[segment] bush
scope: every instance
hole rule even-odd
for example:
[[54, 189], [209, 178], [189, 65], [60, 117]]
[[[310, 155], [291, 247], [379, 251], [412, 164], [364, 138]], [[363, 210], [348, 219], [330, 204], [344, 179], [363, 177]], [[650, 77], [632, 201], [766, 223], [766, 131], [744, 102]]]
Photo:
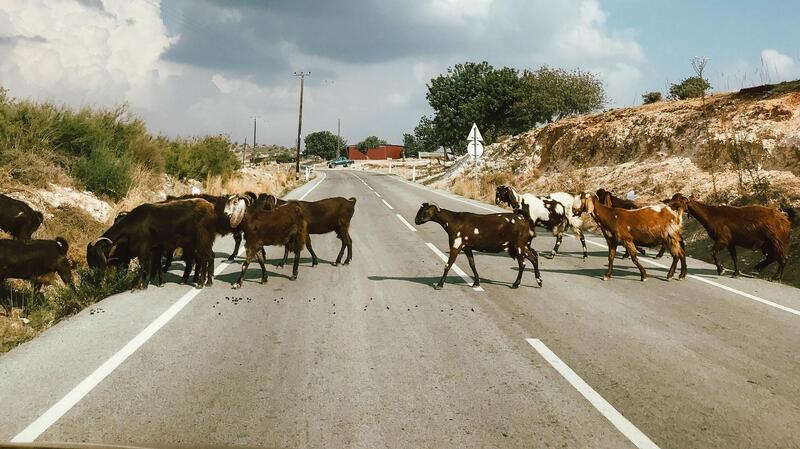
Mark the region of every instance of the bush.
[[131, 185], [131, 177], [132, 163], [129, 155], [118, 155], [106, 147], [96, 147], [91, 150], [88, 157], [79, 159], [76, 164], [75, 175], [82, 182], [86, 189], [102, 195], [107, 195], [116, 201], [125, 196]]
[[211, 176], [229, 177], [232, 172], [240, 167], [240, 163], [237, 157], [231, 150], [231, 143], [226, 136], [214, 136], [210, 137], [178, 140], [172, 143], [165, 156], [166, 172], [180, 179], [188, 179], [205, 180]]
[[661, 92], [657, 91], [651, 91], [653, 92], [648, 92], [642, 95], [643, 104], [650, 104], [662, 101], [662, 96]]
[[682, 100], [692, 98], [704, 97], [706, 92], [711, 88], [711, 85], [703, 78], [697, 76], [693, 76], [683, 80], [678, 84], [672, 84], [670, 88], [670, 98]]

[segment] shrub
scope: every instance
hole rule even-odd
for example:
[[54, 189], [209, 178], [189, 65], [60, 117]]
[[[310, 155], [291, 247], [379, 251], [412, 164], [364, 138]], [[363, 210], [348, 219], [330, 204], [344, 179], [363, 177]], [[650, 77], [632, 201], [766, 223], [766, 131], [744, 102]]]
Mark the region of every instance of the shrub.
[[704, 97], [706, 92], [711, 88], [711, 85], [704, 79], [698, 76], [694, 76], [687, 78], [677, 84], [672, 84], [670, 88], [670, 98], [682, 100], [692, 98]]
[[657, 91], [652, 91], [646, 93], [642, 95], [643, 104], [650, 104], [662, 101], [662, 96], [661, 92]]
[[219, 176], [226, 177], [240, 167], [240, 162], [231, 149], [231, 144], [228, 138], [224, 136], [215, 136], [211, 137], [179, 140], [172, 143], [165, 156], [166, 172], [181, 179], [190, 179], [204, 180], [211, 176]]
[[131, 185], [131, 179], [130, 175], [132, 167], [130, 155], [118, 155], [106, 147], [96, 147], [91, 150], [88, 157], [79, 159], [76, 164], [75, 175], [82, 182], [86, 189], [102, 195], [107, 195], [116, 201], [125, 196]]

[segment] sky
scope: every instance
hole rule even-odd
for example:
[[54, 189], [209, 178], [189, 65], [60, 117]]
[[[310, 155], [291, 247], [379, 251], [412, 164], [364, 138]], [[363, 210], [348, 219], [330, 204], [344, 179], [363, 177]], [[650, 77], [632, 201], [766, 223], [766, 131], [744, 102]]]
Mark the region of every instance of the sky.
[[666, 91], [669, 84], [693, 74], [689, 61], [694, 55], [710, 58], [705, 74], [717, 92], [759, 84], [800, 78], [800, 28], [794, 23], [800, 15], [800, 1], [746, 1], [546, 0], [317, 0], [0, 0], [0, 83], [13, 96], [76, 106], [112, 107], [126, 102], [132, 112], [145, 120], [151, 132], [173, 136], [227, 134], [235, 141], [252, 140], [252, 117], [258, 117], [258, 142], [294, 146], [297, 132], [299, 81], [295, 71], [312, 72], [305, 82], [303, 134], [321, 130], [335, 131], [340, 118], [342, 135], [352, 144], [372, 134], [394, 143], [402, 143], [402, 134], [411, 132], [422, 115], [432, 113], [425, 100], [426, 82], [456, 63], [485, 60], [495, 66], [534, 69], [543, 65], [592, 71], [602, 79], [610, 99], [609, 108], [641, 103], [641, 93], [654, 90]]

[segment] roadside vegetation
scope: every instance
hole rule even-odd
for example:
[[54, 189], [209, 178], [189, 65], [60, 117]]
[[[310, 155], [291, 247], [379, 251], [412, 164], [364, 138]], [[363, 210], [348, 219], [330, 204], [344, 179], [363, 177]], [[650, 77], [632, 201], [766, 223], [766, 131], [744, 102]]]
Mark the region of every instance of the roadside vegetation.
[[[145, 202], [161, 201], [166, 194], [188, 194], [194, 185], [211, 194], [248, 191], [268, 192], [280, 195], [297, 186], [292, 169], [288, 164], [242, 169], [227, 136], [209, 136], [186, 138], [171, 138], [151, 135], [142, 120], [130, 113], [126, 107], [73, 109], [51, 103], [12, 99], [4, 89], [0, 88], [0, 192], [24, 200], [45, 215], [45, 220], [33, 237], [39, 239], [65, 238], [69, 244], [68, 256], [72, 266], [77, 289], [73, 291], [54, 276], [40, 294], [34, 294], [28, 281], [7, 280], [0, 285], [0, 353], [26, 341], [53, 324], [82, 310], [107, 296], [130, 289], [134, 275], [130, 271], [118, 272], [102, 280], [85, 267], [85, 247], [106, 229], [118, 212], [131, 209]], [[102, 205], [106, 213], [100, 214], [58, 196], [65, 191], [89, 203]], [[9, 238], [0, 230], [0, 238]], [[53, 197], [59, 199], [54, 206]]]

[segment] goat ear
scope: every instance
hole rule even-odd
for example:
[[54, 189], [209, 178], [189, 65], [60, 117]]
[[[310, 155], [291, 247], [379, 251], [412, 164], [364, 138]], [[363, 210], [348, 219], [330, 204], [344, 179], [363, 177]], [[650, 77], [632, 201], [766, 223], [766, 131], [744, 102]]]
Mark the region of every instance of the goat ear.
[[588, 195], [585, 199], [586, 205], [586, 210], [590, 215], [593, 214], [594, 208], [594, 202], [592, 197]]

